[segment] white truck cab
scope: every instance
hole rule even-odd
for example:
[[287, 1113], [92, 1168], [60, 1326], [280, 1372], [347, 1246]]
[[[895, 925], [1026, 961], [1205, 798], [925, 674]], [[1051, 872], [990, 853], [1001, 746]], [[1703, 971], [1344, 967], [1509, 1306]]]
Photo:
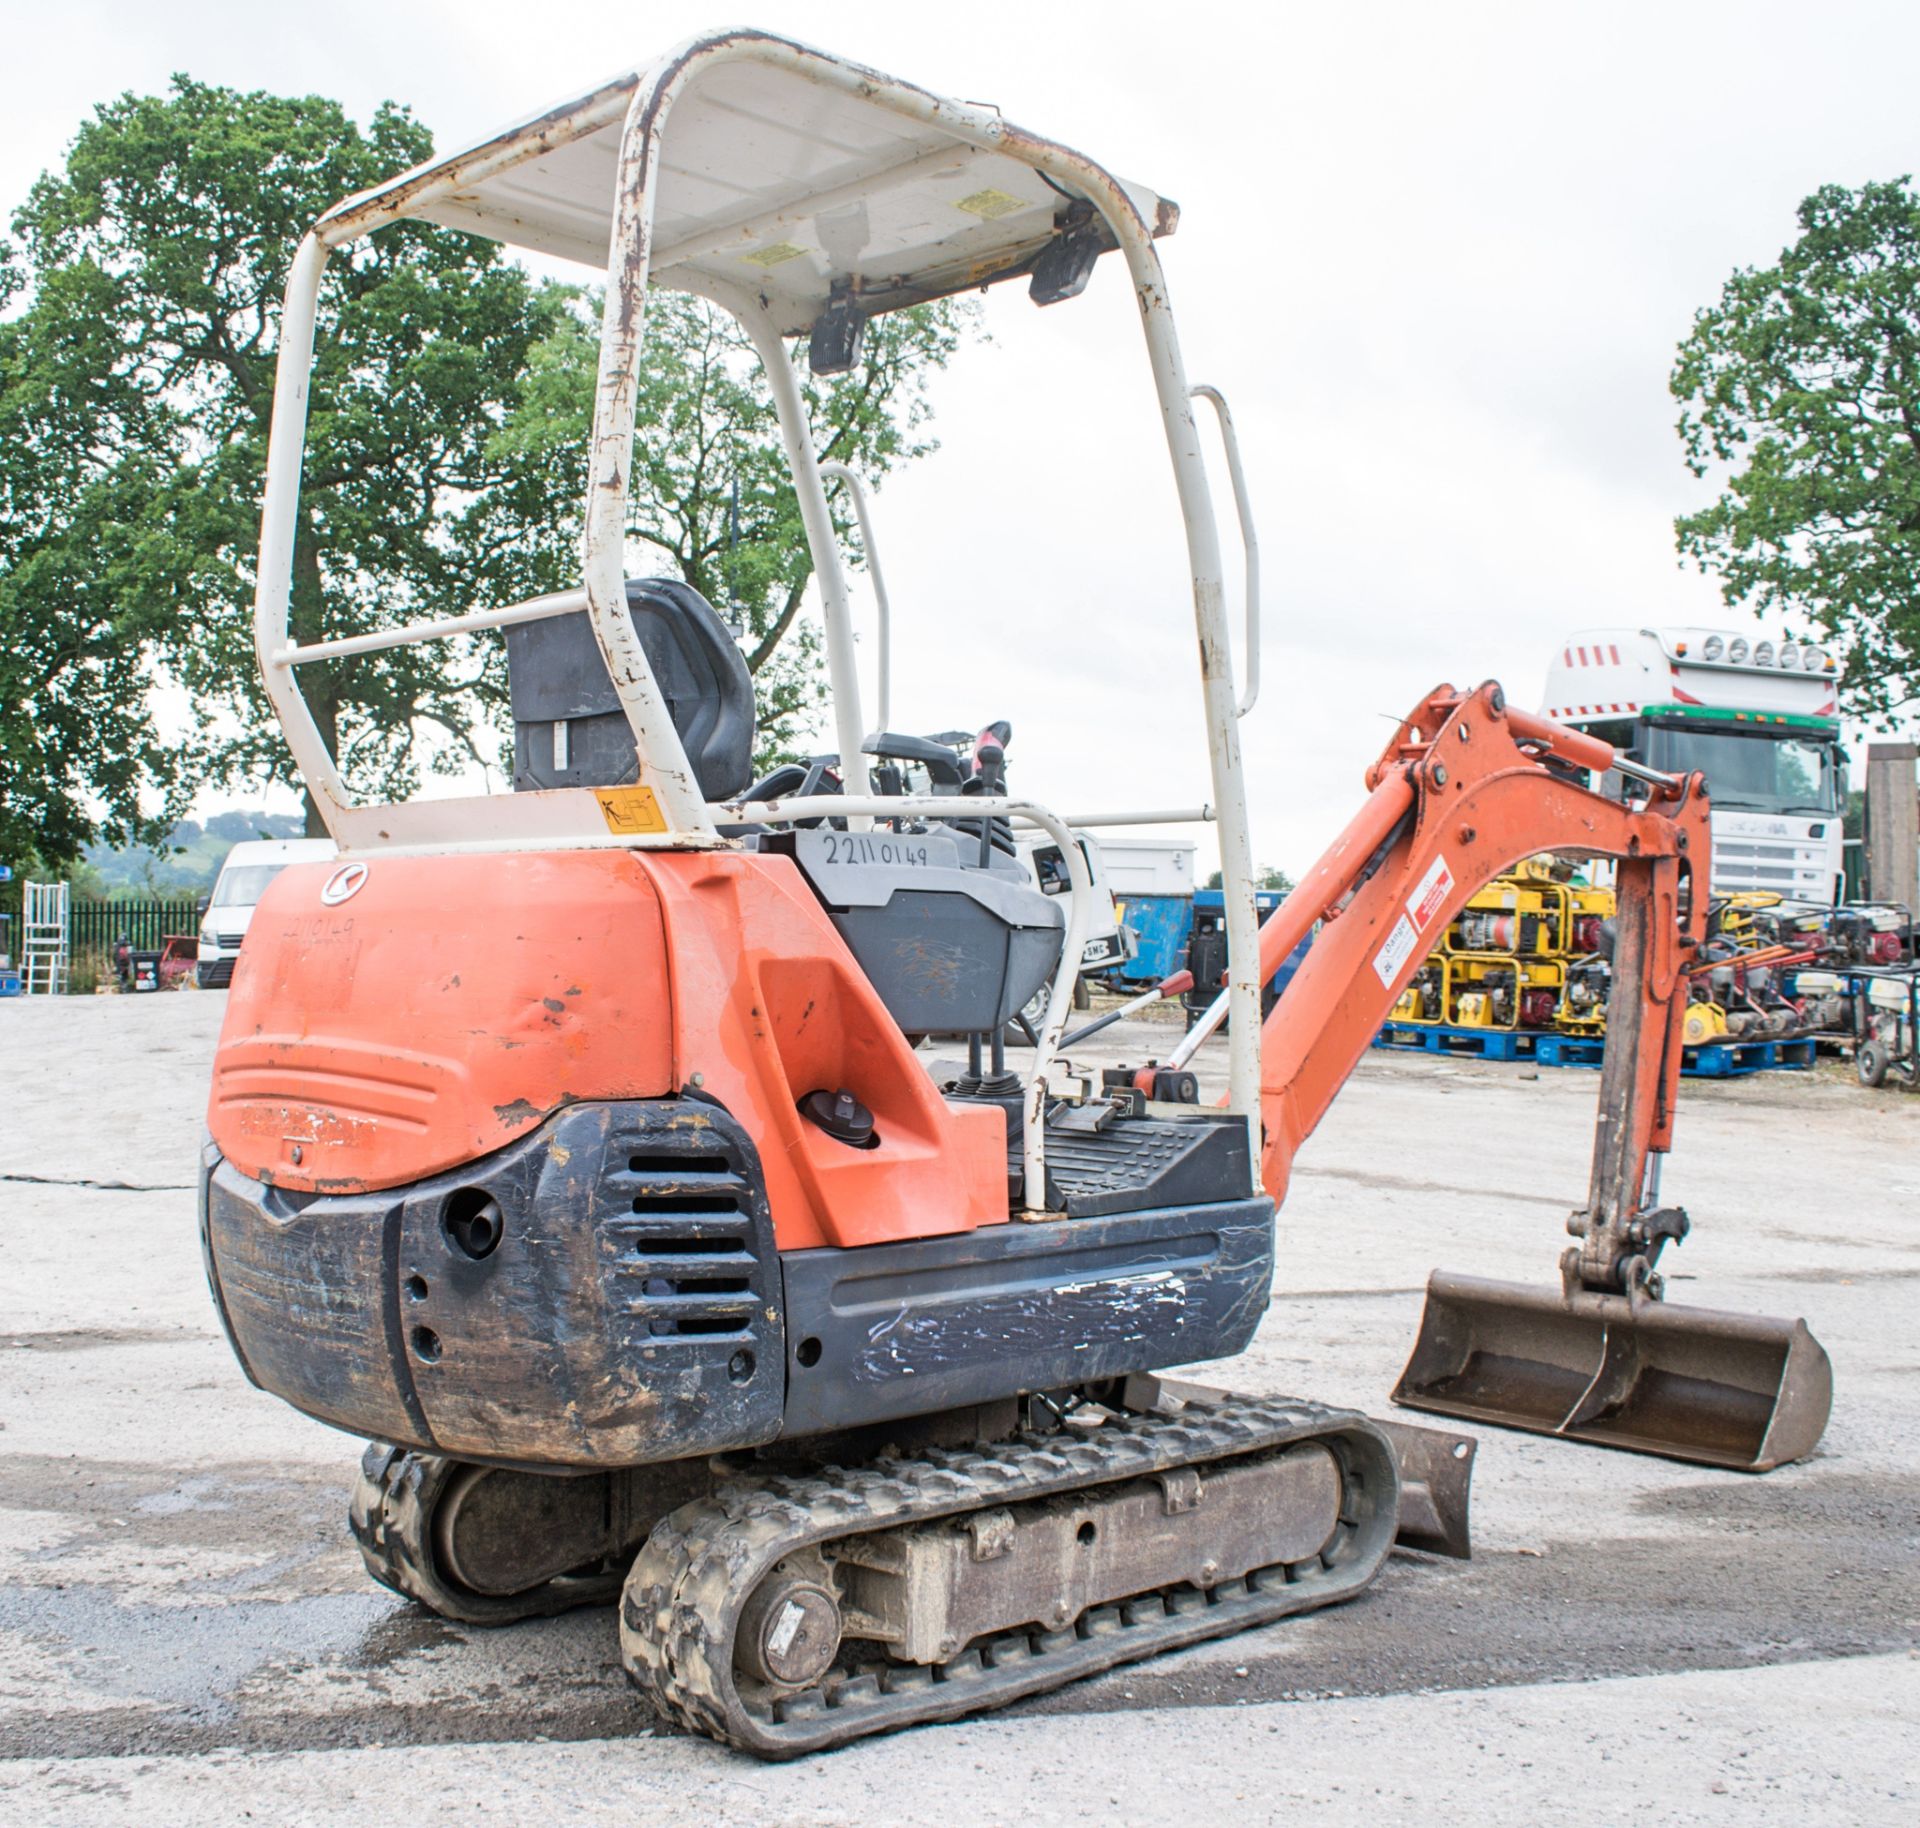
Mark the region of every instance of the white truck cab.
[[[1713, 846], [1710, 885], [1715, 894], [1768, 889], [1793, 900], [1830, 905], [1842, 896], [1845, 758], [1839, 747], [1835, 658], [1821, 647], [1698, 626], [1660, 629], [1591, 628], [1569, 634], [1549, 669], [1542, 711], [1555, 720], [1597, 734], [1634, 760], [1666, 772], [1700, 771], [1709, 785]], [[1610, 774], [1601, 790], [1619, 798], [1630, 783]]]
[[200, 988], [223, 988], [229, 985], [246, 931], [269, 883], [289, 864], [331, 859], [339, 853], [332, 839], [245, 841], [235, 844], [225, 857], [199, 931], [196, 980]]

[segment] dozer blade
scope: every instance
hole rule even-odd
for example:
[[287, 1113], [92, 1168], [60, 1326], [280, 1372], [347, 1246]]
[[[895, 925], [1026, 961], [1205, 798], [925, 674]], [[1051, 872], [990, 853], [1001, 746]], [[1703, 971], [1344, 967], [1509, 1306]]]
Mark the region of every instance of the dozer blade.
[[1461, 1560], [1471, 1559], [1469, 1514], [1472, 1473], [1477, 1442], [1454, 1431], [1418, 1427], [1402, 1421], [1373, 1418], [1393, 1447], [1400, 1474], [1400, 1498], [1395, 1545]]
[[1567, 1296], [1539, 1288], [1435, 1271], [1430, 1277], [1420, 1333], [1391, 1400], [1411, 1408], [1709, 1465], [1760, 1472], [1807, 1456], [1822, 1437], [1831, 1406], [1831, 1364], [1803, 1321], [1754, 1316], [1583, 1292]]

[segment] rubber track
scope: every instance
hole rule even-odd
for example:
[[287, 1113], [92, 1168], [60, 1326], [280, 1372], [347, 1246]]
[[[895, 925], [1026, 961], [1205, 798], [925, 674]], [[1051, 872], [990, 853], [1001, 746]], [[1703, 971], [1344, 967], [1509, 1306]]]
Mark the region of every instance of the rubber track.
[[[1090, 1431], [1069, 1430], [980, 1450], [933, 1450], [911, 1459], [724, 1485], [658, 1523], [628, 1575], [621, 1607], [621, 1655], [631, 1677], [669, 1719], [769, 1759], [788, 1758], [882, 1731], [1000, 1706], [1121, 1664], [1350, 1598], [1370, 1583], [1393, 1543], [1398, 1509], [1398, 1466], [1385, 1436], [1362, 1414], [1300, 1402], [1240, 1399], [1171, 1417], [1129, 1415]], [[1336, 1535], [1315, 1561], [1260, 1570], [1204, 1593], [1184, 1584], [1090, 1611], [1061, 1632], [1026, 1627], [977, 1642], [942, 1666], [879, 1663], [779, 1701], [749, 1704], [734, 1684], [732, 1647], [742, 1606], [766, 1574], [786, 1555], [821, 1542], [1106, 1485], [1178, 1467], [1237, 1459], [1305, 1442], [1325, 1444], [1340, 1462], [1346, 1494]]]
[[521, 1593], [500, 1596], [477, 1593], [441, 1574], [431, 1541], [432, 1518], [445, 1486], [467, 1463], [374, 1442], [365, 1451], [349, 1504], [349, 1526], [370, 1576], [378, 1583], [427, 1607], [440, 1616], [473, 1625], [496, 1626], [559, 1613], [578, 1607], [609, 1604], [620, 1594], [620, 1574], [562, 1576]]

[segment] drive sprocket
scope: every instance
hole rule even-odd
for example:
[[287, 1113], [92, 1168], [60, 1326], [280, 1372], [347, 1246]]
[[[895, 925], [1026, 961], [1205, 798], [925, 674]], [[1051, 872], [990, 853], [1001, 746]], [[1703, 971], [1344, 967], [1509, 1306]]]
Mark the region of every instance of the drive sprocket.
[[577, 1607], [611, 1604], [620, 1593], [625, 1559], [606, 1557], [601, 1565], [536, 1581], [523, 1591], [502, 1594], [481, 1592], [461, 1582], [445, 1565], [436, 1527], [440, 1509], [457, 1480], [487, 1471], [456, 1459], [373, 1443], [365, 1451], [349, 1504], [349, 1524], [369, 1573], [378, 1583], [429, 1608], [438, 1615], [467, 1624], [493, 1626], [557, 1614]]

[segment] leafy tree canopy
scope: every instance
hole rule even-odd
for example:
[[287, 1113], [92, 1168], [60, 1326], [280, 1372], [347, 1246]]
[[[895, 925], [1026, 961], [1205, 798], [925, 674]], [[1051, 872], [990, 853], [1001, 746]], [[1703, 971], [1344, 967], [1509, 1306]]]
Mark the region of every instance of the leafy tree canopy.
[[1920, 198], [1903, 178], [1853, 189], [1827, 185], [1799, 206], [1800, 237], [1772, 267], [1736, 272], [1681, 346], [1671, 380], [1687, 462], [1696, 475], [1721, 474], [1724, 492], [1711, 505], [1675, 521], [1679, 551], [1720, 578], [1724, 601], [1825, 635], [1844, 655], [1843, 694], [1851, 711], [1884, 721], [1910, 711], [1920, 693]]
[[[298, 240], [327, 206], [431, 155], [431, 136], [404, 108], [385, 104], [363, 131], [331, 100], [240, 93], [177, 78], [165, 97], [125, 96], [98, 109], [76, 138], [64, 168], [34, 185], [0, 261], [0, 286], [26, 292], [26, 309], [0, 327], [0, 812], [27, 820], [49, 860], [74, 854], [90, 838], [156, 840], [199, 785], [289, 779], [290, 764], [257, 682], [250, 617], [281, 292]], [[492, 242], [405, 222], [338, 250], [329, 262], [319, 318], [289, 615], [300, 643], [503, 603], [575, 584], [596, 339], [590, 298], [533, 278]], [[707, 306], [661, 296], [652, 311], [634, 490], [635, 555], [680, 572], [743, 623], [761, 690], [767, 747], [791, 743], [817, 696], [818, 657], [799, 609], [810, 569], [768, 395], [728, 326]], [[299, 682], [354, 788], [386, 796], [413, 791], [423, 774], [499, 763], [504, 643], [487, 635], [303, 666]], [[875, 324], [861, 369], [810, 391], [820, 443], [872, 473], [926, 450], [924, 381], [955, 349], [963, 314], [939, 306]], [[200, 721], [186, 753], [161, 741], [146, 698], [158, 665], [189, 690]]]
[[[638, 405], [631, 530], [636, 569], [660, 569], [687, 580], [739, 628], [756, 688], [760, 767], [788, 758], [823, 694], [817, 632], [798, 617], [813, 568], [765, 374], [737, 320], [705, 301], [675, 292], [650, 296]], [[851, 372], [822, 381], [808, 374], [803, 345], [792, 349], [820, 457], [845, 462], [873, 478], [936, 447], [928, 432], [927, 378], [946, 365], [971, 325], [971, 307], [944, 303], [890, 314], [867, 324], [860, 361]], [[514, 410], [492, 444], [496, 453], [537, 475], [577, 522], [598, 355], [597, 310], [575, 308], [537, 348]], [[846, 503], [834, 495], [837, 527], [847, 533]]]
[[[96, 834], [117, 841], [151, 840], [166, 827], [180, 791], [177, 757], [157, 734], [147, 704], [150, 658], [161, 625], [128, 575], [152, 459], [135, 449], [122, 472], [100, 462], [93, 428], [124, 413], [124, 395], [102, 373], [111, 370], [98, 319], [87, 305], [98, 276], [78, 275], [64, 287], [61, 310], [0, 320], [0, 860], [34, 874], [69, 860]], [[0, 309], [19, 286], [19, 275], [0, 247]]]

